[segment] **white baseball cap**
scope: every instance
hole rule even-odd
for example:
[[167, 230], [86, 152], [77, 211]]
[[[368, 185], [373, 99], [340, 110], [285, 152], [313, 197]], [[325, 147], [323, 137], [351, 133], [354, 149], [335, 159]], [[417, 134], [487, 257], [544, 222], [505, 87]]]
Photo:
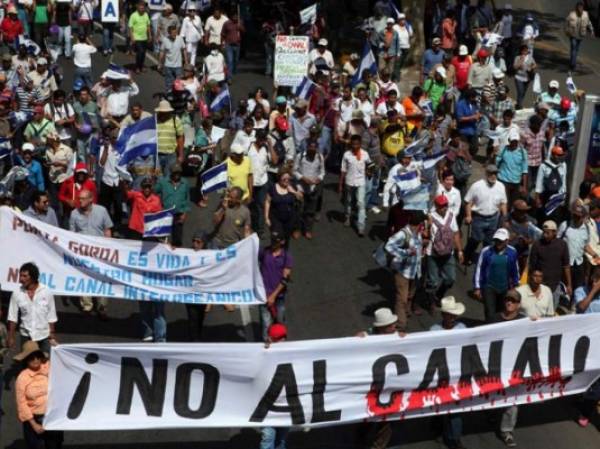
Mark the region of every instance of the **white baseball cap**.
[[437, 72], [441, 77], [446, 78], [447, 74], [446, 70], [443, 66], [439, 66], [436, 70], [436, 74]]
[[325, 46], [325, 48], [328, 44], [328, 43], [327, 39], [323, 38], [319, 39], [319, 40], [317, 44], [319, 46]]
[[495, 240], [506, 241], [508, 240], [510, 236], [508, 230], [504, 228], [500, 228], [494, 233], [493, 238]]
[[519, 131], [513, 128], [514, 129], [511, 129], [508, 135], [508, 138], [509, 142], [511, 141], [518, 140], [516, 141], [520, 140], [520, 136]]
[[232, 144], [230, 148], [230, 152], [233, 154], [237, 154], [237, 155], [241, 154], [245, 154], [245, 151], [243, 147], [239, 144]]
[[560, 86], [559, 82], [556, 80], [551, 80], [549, 83], [549, 87], [558, 89]]
[[493, 77], [493, 78], [500, 79], [504, 78], [505, 74], [504, 73], [501, 69], [497, 68], [495, 68], [492, 73]]
[[465, 56], [468, 55], [468, 49], [466, 45], [461, 45], [459, 48], [459, 52], [457, 53], [461, 56]]

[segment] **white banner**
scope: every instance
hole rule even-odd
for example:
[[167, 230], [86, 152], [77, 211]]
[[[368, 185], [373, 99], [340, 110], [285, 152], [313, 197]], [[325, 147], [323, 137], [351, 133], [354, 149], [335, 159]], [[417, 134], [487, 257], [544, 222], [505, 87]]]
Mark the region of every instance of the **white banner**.
[[245, 304], [259, 304], [265, 302], [266, 296], [258, 264], [259, 239], [255, 234], [223, 250], [207, 250], [197, 251], [181, 248], [173, 249], [167, 244], [90, 236], [74, 233], [44, 223], [2, 206], [0, 213], [0, 281], [3, 290], [13, 291], [19, 288], [19, 267], [26, 262], [34, 262], [40, 269], [40, 281], [58, 295], [69, 296], [97, 296], [142, 301], [146, 300], [187, 303]]
[[307, 74], [309, 59], [309, 38], [306, 36], [293, 36], [277, 35], [275, 44], [274, 82], [279, 86], [296, 86], [300, 84], [303, 79]]
[[119, 23], [119, 0], [101, 0], [101, 23]]
[[600, 375], [600, 314], [532, 321], [527, 319], [463, 330], [422, 332], [406, 336], [390, 335], [275, 343], [269, 349], [260, 344], [100, 344], [62, 345], [52, 349], [48, 407], [44, 424], [47, 429], [90, 430], [179, 428], [191, 427], [320, 426], [367, 420], [389, 420], [474, 411], [542, 401], [582, 392]]

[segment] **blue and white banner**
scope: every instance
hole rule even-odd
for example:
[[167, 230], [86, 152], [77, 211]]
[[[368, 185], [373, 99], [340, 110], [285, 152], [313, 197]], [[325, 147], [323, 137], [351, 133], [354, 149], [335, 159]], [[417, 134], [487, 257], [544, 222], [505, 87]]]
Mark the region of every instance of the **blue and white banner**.
[[0, 280], [3, 290], [14, 291], [19, 289], [19, 267], [24, 263], [34, 261], [40, 269], [40, 282], [49, 288], [55, 295], [70, 296], [96, 296], [137, 301], [157, 301], [196, 304], [263, 304], [267, 298], [258, 265], [259, 238], [255, 234], [225, 249], [196, 251], [182, 248], [173, 248], [168, 244], [90, 236], [72, 232], [49, 225], [6, 207], [0, 207], [0, 244], [3, 250], [0, 254]]
[[354, 87], [361, 82], [362, 77], [362, 73], [366, 70], [370, 72], [374, 76], [377, 72], [377, 62], [374, 55], [370, 45], [368, 41], [366, 41], [364, 46], [359, 65], [355, 73], [350, 82], [351, 86]]
[[203, 194], [206, 194], [218, 190], [226, 188], [228, 179], [227, 174], [227, 164], [228, 163], [224, 162], [206, 171], [201, 175], [202, 185], [201, 190]]
[[426, 170], [433, 168], [439, 162], [445, 158], [447, 154], [447, 151], [442, 151], [426, 156], [423, 159], [423, 168]]
[[156, 154], [157, 150], [157, 137], [156, 118], [154, 116], [139, 120], [133, 124], [122, 129], [114, 147], [121, 156], [118, 165], [126, 165], [134, 160], [138, 157], [145, 157], [149, 155]]
[[0, 137], [0, 159], [10, 155], [12, 151], [12, 143], [10, 139], [11, 138], [4, 137]]
[[414, 210], [429, 211], [431, 204], [431, 186], [428, 184], [421, 184], [420, 186], [412, 190], [406, 191], [402, 191], [402, 196], [401, 196], [404, 206], [404, 210]]
[[130, 76], [129, 71], [123, 67], [116, 64], [111, 63], [106, 71], [102, 75], [103, 78], [111, 79], [116, 80], [129, 80]]
[[550, 215], [559, 207], [565, 202], [566, 198], [566, 193], [558, 193], [551, 196], [548, 200], [544, 207], [545, 214]]
[[175, 208], [172, 208], [154, 213], [148, 213], [144, 215], [144, 230], [143, 237], [166, 237], [171, 235]]
[[211, 112], [218, 112], [227, 107], [231, 112], [231, 99], [229, 89], [226, 87], [221, 90], [221, 91], [213, 100], [210, 105], [209, 108]]
[[300, 99], [309, 100], [313, 92], [317, 85], [307, 77], [304, 77], [300, 84], [293, 89], [293, 94]]
[[300, 21], [301, 25], [310, 24], [315, 24], [317, 17], [317, 5], [316, 3], [300, 11]]

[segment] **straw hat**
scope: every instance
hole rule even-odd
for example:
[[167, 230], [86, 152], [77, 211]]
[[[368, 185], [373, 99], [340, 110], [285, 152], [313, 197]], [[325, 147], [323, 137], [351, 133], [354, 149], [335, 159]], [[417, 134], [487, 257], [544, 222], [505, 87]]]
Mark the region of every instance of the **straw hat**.
[[461, 316], [465, 311], [465, 307], [463, 303], [457, 302], [454, 296], [449, 296], [441, 299], [441, 312], [449, 314], [456, 316]]
[[375, 319], [373, 323], [373, 327], [385, 327], [393, 324], [398, 321], [398, 316], [392, 313], [391, 309], [387, 308], [378, 308], [374, 313], [374, 317]]
[[18, 361], [22, 361], [24, 360], [33, 354], [38, 353], [43, 356], [47, 358], [47, 354], [42, 351], [41, 350], [37, 342], [29, 340], [24, 343], [22, 347], [22, 351], [13, 357], [13, 360]]
[[171, 105], [169, 101], [165, 100], [161, 100], [157, 108], [155, 108], [155, 112], [173, 112], [174, 110]]

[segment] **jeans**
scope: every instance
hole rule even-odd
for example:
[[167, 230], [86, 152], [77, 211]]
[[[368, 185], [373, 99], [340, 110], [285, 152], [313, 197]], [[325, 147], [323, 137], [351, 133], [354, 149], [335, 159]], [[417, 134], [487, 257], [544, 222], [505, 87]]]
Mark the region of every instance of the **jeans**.
[[225, 45], [225, 51], [226, 61], [228, 70], [227, 79], [231, 79], [232, 75], [237, 74], [237, 67], [240, 56], [240, 44], [233, 44], [231, 45]]
[[462, 436], [463, 430], [463, 422], [461, 414], [451, 414], [443, 417], [442, 423], [443, 433], [443, 437], [444, 441], [447, 446], [452, 447], [456, 445], [460, 440]]
[[[60, 449], [63, 443], [64, 435], [63, 431], [46, 431], [41, 434], [36, 433], [29, 422], [23, 422], [23, 432], [26, 445], [28, 449]], [[34, 419], [38, 424], [42, 424], [43, 420], [43, 415], [34, 415]]]
[[134, 47], [135, 55], [135, 66], [137, 70], [142, 70], [144, 67], [147, 45], [147, 41], [135, 41]]
[[261, 429], [261, 434], [260, 449], [286, 449], [286, 439], [289, 432], [289, 428], [283, 428], [265, 427]]
[[[70, 25], [64, 26], [59, 27], [58, 40], [61, 44], [64, 40], [64, 55], [67, 59], [71, 56], [72, 48], [72, 30]], [[91, 87], [91, 83], [89, 86]]]
[[100, 185], [99, 204], [105, 207], [113, 219], [115, 229], [118, 230], [122, 227], [123, 213], [123, 193], [122, 189], [119, 185], [115, 186], [110, 186], [102, 182]]
[[170, 172], [171, 166], [177, 162], [177, 153], [159, 153], [158, 156], [160, 168], [163, 175], [168, 178], [170, 176]]
[[268, 330], [271, 324], [276, 322], [284, 324], [285, 320], [285, 301], [284, 297], [280, 297], [275, 300], [274, 308], [276, 316], [274, 317], [269, 307], [265, 305], [260, 305], [260, 317], [262, 332], [262, 336], [264, 341], [266, 341], [268, 336]]
[[359, 186], [352, 186], [344, 185], [345, 192], [344, 199], [346, 218], [351, 218], [353, 202], [356, 202], [357, 216], [357, 220], [356, 224], [359, 232], [363, 232], [365, 228], [366, 218], [365, 195], [365, 185]]
[[304, 232], [312, 232], [314, 224], [315, 218], [322, 195], [323, 190], [322, 183], [316, 185], [312, 191], [310, 190], [309, 186], [305, 186], [302, 209], [302, 225]]
[[516, 79], [515, 80], [516, 87], [517, 93], [517, 101], [516, 108], [521, 110], [522, 106], [523, 100], [527, 92], [528, 87], [530, 83], [530, 81], [523, 82]]
[[91, 67], [89, 68], [84, 68], [75, 66], [75, 70], [74, 74], [75, 76], [75, 80], [80, 79], [86, 86], [91, 88], [93, 86], [92, 77], [92, 72]]
[[331, 152], [332, 136], [332, 129], [327, 126], [323, 126], [321, 130], [321, 134], [318, 140], [318, 148], [320, 153], [325, 157]]
[[177, 78], [181, 78], [182, 74], [182, 67], [164, 67], [163, 72], [165, 80], [165, 91], [168, 92], [172, 89], [173, 83]]
[[206, 304], [186, 304], [190, 337], [190, 341], [195, 342], [201, 341], [202, 330], [206, 312]]
[[515, 404], [502, 411], [500, 429], [501, 432], [513, 432], [517, 422], [518, 414], [518, 408]]
[[253, 186], [253, 199], [250, 205], [252, 227], [260, 236], [264, 229], [264, 205], [269, 185], [268, 182], [261, 186]]
[[380, 203], [378, 191], [379, 187], [381, 173], [381, 169], [376, 169], [371, 177], [367, 178], [366, 191], [366, 208], [369, 209], [374, 207], [378, 207]]
[[484, 246], [490, 245], [493, 240], [493, 235], [498, 227], [498, 221], [499, 215], [497, 214], [490, 216], [484, 216], [473, 214], [473, 218], [470, 235], [465, 250], [465, 254], [466, 260], [472, 260], [473, 255], [479, 244], [482, 241]]
[[456, 278], [455, 261], [453, 255], [443, 256], [433, 256], [433, 255], [426, 258], [427, 267], [426, 290], [430, 300], [437, 302], [444, 296], [445, 292], [451, 288]]
[[116, 24], [110, 23], [102, 23], [102, 48], [103, 52], [108, 53], [112, 53], [113, 49], [113, 40], [115, 28]]
[[167, 324], [164, 312], [165, 302], [140, 301], [139, 306], [141, 317], [144, 338], [153, 337], [153, 342], [166, 342], [167, 332]]
[[571, 70], [575, 70], [577, 63], [577, 58], [580, 46], [582, 40], [577, 38], [571, 37], [570, 40], [570, 68]]
[[484, 303], [484, 308], [485, 322], [490, 323], [495, 314], [500, 311], [505, 297], [506, 291], [499, 291], [491, 287], [483, 287], [482, 292], [482, 296]]

